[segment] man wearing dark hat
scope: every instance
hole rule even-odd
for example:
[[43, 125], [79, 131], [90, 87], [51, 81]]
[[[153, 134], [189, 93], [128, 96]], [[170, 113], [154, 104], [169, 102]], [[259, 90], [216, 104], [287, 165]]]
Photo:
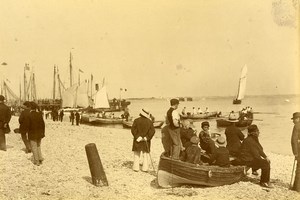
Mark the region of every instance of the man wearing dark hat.
[[300, 163], [299, 165], [300, 157], [300, 112], [295, 112], [294, 114], [293, 112], [293, 117], [290, 119], [292, 119], [294, 124], [291, 140], [291, 144], [293, 153], [295, 157], [295, 160], [297, 160], [297, 165], [295, 174], [295, 178], [294, 183], [292, 189], [298, 192], [300, 192]]
[[24, 109], [21, 113], [19, 117], [19, 125], [20, 123], [19, 129], [21, 136], [26, 148], [26, 153], [30, 153], [31, 152], [31, 148], [30, 143], [28, 139], [29, 122], [30, 114], [30, 103], [29, 101], [25, 101], [23, 104], [23, 109]]
[[167, 112], [167, 115], [166, 124], [168, 124], [168, 132], [170, 136], [171, 140], [171, 157], [174, 159], [179, 159], [180, 151], [184, 149], [183, 148], [180, 136], [180, 116], [178, 112], [177, 113], [177, 109], [179, 105], [179, 100], [177, 99], [171, 99], [170, 102], [171, 106]]
[[248, 166], [252, 168], [258, 169], [262, 169], [261, 170], [260, 186], [270, 188], [274, 187], [270, 184], [270, 161], [264, 152], [262, 147], [258, 139], [259, 134], [260, 134], [259, 130], [257, 126], [253, 124], [248, 127], [248, 137], [242, 142], [239, 158], [240, 164]]
[[5, 99], [3, 95], [0, 95], [0, 150], [6, 151], [6, 144], [5, 129], [8, 128], [9, 125], [8, 125], [11, 118], [11, 112], [8, 106], [5, 105], [4, 102]]

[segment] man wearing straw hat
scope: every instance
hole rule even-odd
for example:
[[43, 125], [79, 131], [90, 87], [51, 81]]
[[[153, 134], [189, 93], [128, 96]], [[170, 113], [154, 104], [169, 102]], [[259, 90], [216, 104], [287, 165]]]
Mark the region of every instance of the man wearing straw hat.
[[148, 159], [150, 158], [150, 154], [149, 156], [150, 150], [151, 140], [154, 135], [155, 131], [153, 124], [153, 123], [150, 119], [150, 113], [148, 109], [144, 108], [142, 108], [140, 113], [140, 117], [134, 120], [131, 130], [131, 132], [134, 138], [133, 139], [133, 143], [132, 150], [134, 153], [134, 155], [133, 170], [137, 172], [139, 171], [139, 164], [141, 152], [143, 152], [143, 162], [142, 171], [147, 172], [149, 167]]
[[4, 104], [5, 97], [2, 95], [0, 95], [0, 150], [6, 151], [6, 144], [5, 129], [7, 129], [9, 125], [8, 124], [11, 118], [11, 113], [9, 107]]
[[[300, 192], [300, 166], [299, 162], [300, 158], [300, 112], [295, 112], [294, 114], [293, 112], [293, 117], [290, 119], [292, 119], [294, 124], [291, 140], [291, 144], [293, 153], [295, 157], [295, 160], [294, 165], [295, 167], [295, 163], [297, 160], [297, 165], [295, 174], [295, 178], [294, 183], [292, 189], [298, 192]], [[293, 169], [294, 172], [294, 167]]]

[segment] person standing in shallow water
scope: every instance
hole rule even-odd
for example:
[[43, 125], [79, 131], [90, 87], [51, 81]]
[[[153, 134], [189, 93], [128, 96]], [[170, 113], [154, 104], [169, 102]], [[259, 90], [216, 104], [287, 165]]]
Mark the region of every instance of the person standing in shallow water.
[[292, 189], [298, 192], [300, 192], [300, 162], [299, 164], [300, 158], [300, 112], [295, 112], [294, 114], [293, 112], [293, 117], [290, 119], [292, 119], [294, 124], [291, 140], [291, 144], [293, 153], [297, 162], [297, 165], [295, 174], [295, 178]]
[[5, 129], [7, 129], [9, 125], [8, 125], [11, 118], [11, 112], [8, 106], [5, 105], [4, 102], [5, 99], [3, 95], [0, 95], [0, 150], [6, 151], [6, 142]]
[[44, 159], [41, 152], [41, 141], [45, 136], [45, 124], [41, 113], [36, 111], [38, 107], [37, 104], [34, 102], [30, 102], [31, 112], [30, 110], [29, 120], [29, 124], [28, 137], [30, 141], [31, 148], [33, 155], [34, 160], [33, 163], [38, 166], [41, 164]]
[[28, 139], [28, 136], [30, 112], [31, 108], [30, 107], [30, 103], [29, 101], [25, 101], [23, 104], [23, 106], [24, 110], [21, 113], [18, 120], [20, 125], [19, 128], [19, 129], [21, 136], [23, 142], [26, 148], [26, 153], [31, 153], [31, 147], [30, 143]]
[[148, 162], [150, 155], [149, 156], [150, 150], [151, 140], [154, 135], [155, 131], [153, 124], [153, 123], [150, 118], [150, 112], [145, 108], [143, 108], [140, 113], [140, 117], [134, 120], [131, 130], [132, 136], [133, 134], [133, 143], [132, 150], [134, 153], [134, 155], [133, 170], [137, 172], [139, 171], [139, 166], [140, 156], [142, 152], [143, 154], [143, 162], [142, 171], [147, 172], [149, 167], [149, 162]]

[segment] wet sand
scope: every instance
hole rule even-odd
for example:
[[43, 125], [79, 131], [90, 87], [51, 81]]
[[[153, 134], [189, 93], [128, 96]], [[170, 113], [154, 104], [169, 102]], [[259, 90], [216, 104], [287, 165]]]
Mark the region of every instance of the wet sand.
[[[271, 160], [271, 181], [274, 185], [274, 189], [266, 189], [259, 186], [259, 176], [250, 175], [251, 169], [245, 179], [237, 183], [220, 187], [201, 187], [183, 186], [178, 188], [162, 189], [157, 186], [155, 174], [151, 167], [149, 173], [132, 171], [132, 166], [133, 154], [131, 150], [132, 146], [132, 136], [129, 129], [121, 129], [89, 126], [87, 125], [73, 126], [68, 122], [54, 122], [50, 120], [46, 120], [46, 136], [42, 141], [42, 150], [45, 160], [41, 166], [36, 166], [32, 164], [32, 154], [27, 154], [23, 151], [24, 147], [20, 134], [11, 133], [6, 135], [7, 145], [7, 152], [0, 151], [0, 199], [145, 199], [241, 199], [300, 199], [300, 194], [288, 189], [290, 184], [293, 161], [293, 157], [289, 156], [270, 153], [266, 152]], [[97, 187], [91, 184], [91, 177], [85, 151], [85, 145], [89, 143], [95, 143], [97, 147], [108, 180], [109, 186]], [[160, 139], [160, 131], [158, 128], [152, 141], [151, 151], [151, 155], [156, 171], [158, 164], [160, 155], [162, 151], [162, 147]], [[18, 127], [17, 118], [13, 117], [10, 124], [12, 130]]]

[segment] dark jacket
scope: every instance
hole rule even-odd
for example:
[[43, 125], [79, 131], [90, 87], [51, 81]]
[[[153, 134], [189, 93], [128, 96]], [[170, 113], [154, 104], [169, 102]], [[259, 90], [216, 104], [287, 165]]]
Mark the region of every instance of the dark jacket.
[[234, 156], [238, 156], [238, 155], [240, 151], [241, 144], [244, 139], [244, 136], [240, 129], [234, 126], [235, 125], [230, 125], [232, 126], [227, 127], [225, 131], [226, 138], [227, 144], [227, 146], [226, 146], [229, 151], [230, 155]]
[[203, 131], [201, 131], [199, 135], [200, 141], [200, 145], [202, 149], [206, 151], [206, 155], [207, 153], [210, 157], [213, 154], [216, 148], [215, 143], [210, 137], [208, 134]]
[[33, 140], [40, 139], [44, 137], [45, 137], [45, 124], [42, 115], [38, 112], [34, 111], [30, 111], [29, 119], [29, 123], [28, 138], [29, 140]]
[[22, 135], [23, 134], [28, 132], [29, 128], [30, 118], [29, 120], [30, 116], [30, 109], [26, 109], [22, 111], [19, 117], [19, 125], [20, 123], [19, 130]]
[[256, 136], [250, 135], [242, 142], [239, 158], [242, 162], [250, 162], [254, 160], [254, 159], [259, 160], [264, 160], [260, 157], [266, 158], [267, 157], [265, 153], [263, 152], [263, 148], [259, 142], [258, 138]]
[[0, 129], [4, 130], [2, 129], [4, 129], [4, 124], [8, 124], [10, 121], [11, 117], [11, 113], [10, 108], [3, 103], [0, 103]]
[[211, 163], [214, 163], [212, 164], [217, 165], [221, 167], [228, 167], [230, 166], [229, 151], [226, 147], [217, 147], [211, 158]]
[[195, 164], [202, 164], [201, 157], [201, 148], [199, 148], [197, 144], [193, 144], [189, 146], [186, 150], [186, 162], [192, 163]]
[[187, 148], [189, 146], [193, 144], [190, 141], [191, 137], [192, 137], [197, 135], [195, 134], [193, 129], [189, 128], [190, 129], [185, 129], [181, 127], [180, 130], [180, 135], [183, 146], [183, 147]]
[[[151, 140], [154, 135], [155, 131], [153, 124], [153, 122], [149, 119], [143, 116], [140, 116], [140, 117], [134, 120], [131, 130], [131, 132], [134, 138], [133, 137], [133, 142], [132, 151], [139, 151], [148, 152], [149, 154], [150, 150]], [[136, 140], [139, 136], [148, 138], [146, 142], [144, 141], [137, 142]]]
[[175, 109], [171, 107], [170, 108], [167, 112], [167, 124], [168, 124], [170, 129], [173, 130], [178, 128], [180, 127], [176, 127], [174, 124], [173, 120], [172, 113]]
[[[292, 150], [294, 155], [298, 155], [298, 158], [300, 158], [300, 131], [300, 123], [297, 123], [296, 125], [295, 123], [292, 134], [291, 141]], [[300, 163], [299, 159], [298, 160]]]

